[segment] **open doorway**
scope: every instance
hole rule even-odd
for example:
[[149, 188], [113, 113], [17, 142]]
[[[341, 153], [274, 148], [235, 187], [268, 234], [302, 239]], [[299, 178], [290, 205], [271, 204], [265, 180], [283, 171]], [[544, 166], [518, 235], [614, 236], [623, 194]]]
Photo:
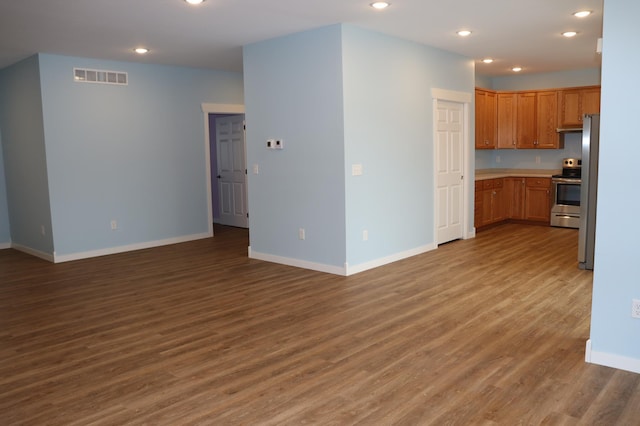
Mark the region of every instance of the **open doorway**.
[[209, 114], [208, 120], [209, 125], [211, 180], [213, 223], [223, 225], [248, 228], [246, 151], [244, 114]]
[[[214, 236], [213, 227], [213, 211], [214, 203], [212, 177], [217, 179], [217, 165], [215, 166], [217, 160], [212, 163], [211, 154], [214, 150], [212, 149], [211, 134], [214, 132], [210, 132], [209, 116], [218, 114], [223, 115], [233, 115], [244, 114], [246, 108], [241, 104], [220, 104], [204, 103], [200, 105], [203, 113], [205, 155], [206, 167], [206, 181], [207, 213], [209, 228], [208, 230], [210, 235]], [[213, 169], [216, 169], [216, 173], [212, 173]], [[246, 162], [246, 157], [244, 161]]]

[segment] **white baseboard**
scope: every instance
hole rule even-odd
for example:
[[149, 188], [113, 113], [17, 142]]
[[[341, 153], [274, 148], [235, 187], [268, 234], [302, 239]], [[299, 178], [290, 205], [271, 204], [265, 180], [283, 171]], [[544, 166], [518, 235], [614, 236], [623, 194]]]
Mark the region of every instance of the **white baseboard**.
[[248, 249], [248, 254], [249, 258], [297, 267], [322, 272], [345, 276], [346, 274], [344, 269], [340, 267], [297, 259], [263, 253], [253, 251], [250, 246]]
[[358, 265], [350, 266], [346, 263], [343, 268], [331, 265], [322, 264], [303, 260], [279, 256], [263, 253], [253, 251], [250, 246], [248, 249], [248, 257], [254, 259], [262, 260], [296, 267], [344, 276], [348, 276], [384, 265], [433, 250], [437, 247], [434, 243], [398, 253]]
[[214, 233], [206, 232], [207, 233], [193, 234], [184, 236], [146, 242], [113, 247], [108, 248], [75, 253], [63, 255], [56, 255], [54, 251], [53, 262], [58, 263], [95, 257], [150, 248], [196, 240], [212, 237]]
[[55, 254], [46, 253], [17, 243], [12, 243], [11, 248], [28, 254], [42, 259], [50, 262], [54, 262], [54, 258]]
[[0, 250], [4, 249], [8, 249], [12, 247], [12, 245], [9, 241], [9, 243], [0, 243]]
[[346, 276], [351, 275], [391, 263], [407, 258], [411, 257], [436, 249], [437, 245], [433, 243], [409, 250], [360, 264], [352, 266], [345, 264]]
[[636, 373], [640, 373], [640, 359], [632, 358], [603, 352], [593, 351], [591, 347], [591, 340], [589, 339], [586, 343], [585, 361], [590, 363], [615, 368]]

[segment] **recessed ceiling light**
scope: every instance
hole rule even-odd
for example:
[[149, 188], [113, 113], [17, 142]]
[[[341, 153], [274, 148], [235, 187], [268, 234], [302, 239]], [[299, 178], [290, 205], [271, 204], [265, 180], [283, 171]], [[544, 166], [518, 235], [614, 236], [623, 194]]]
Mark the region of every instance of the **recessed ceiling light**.
[[459, 36], [464, 37], [469, 36], [472, 32], [468, 30], [461, 30], [457, 31], [457, 33]]
[[184, 0], [188, 3], [192, 5], [198, 5], [204, 2], [206, 0]]
[[522, 67], [516, 66], [517, 67], [513, 67], [511, 70], [514, 72], [518, 72], [522, 71]]
[[134, 49], [134, 52], [138, 54], [143, 55], [149, 52], [149, 49], [143, 47], [139, 47]]
[[486, 58], [482, 60], [482, 62], [488, 64], [493, 62], [494, 60], [491, 58]]
[[579, 18], [583, 18], [588, 16], [593, 12], [586, 10], [582, 10], [584, 11], [579, 11], [574, 13], [573, 15]]
[[381, 1], [379, 1], [377, 2], [371, 3], [370, 6], [376, 9], [381, 10], [386, 8], [390, 6], [390, 3]]
[[573, 37], [577, 35], [577, 32], [573, 31], [567, 31], [562, 33], [563, 36], [569, 38]]

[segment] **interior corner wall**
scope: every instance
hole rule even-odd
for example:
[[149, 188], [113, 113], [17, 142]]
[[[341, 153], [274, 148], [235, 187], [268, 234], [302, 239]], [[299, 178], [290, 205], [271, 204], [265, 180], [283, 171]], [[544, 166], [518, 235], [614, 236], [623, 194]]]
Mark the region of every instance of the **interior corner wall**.
[[[7, 199], [4, 158], [2, 150], [2, 129], [0, 126], [0, 248], [6, 248], [10, 247], [11, 240], [9, 215]], [[0, 98], [0, 106], [4, 100]]]
[[[474, 92], [474, 74], [473, 61], [463, 56], [345, 24], [343, 31], [343, 50], [345, 125], [346, 229], [347, 261], [350, 266], [381, 263], [400, 254], [424, 251], [435, 246], [434, 165], [434, 115], [431, 89], [435, 88], [468, 93], [471, 99]], [[362, 176], [352, 176], [351, 169], [354, 164], [362, 165]], [[468, 216], [473, 217], [473, 191], [470, 192]], [[363, 230], [368, 231], [368, 240], [363, 239]], [[470, 137], [468, 149], [472, 150], [473, 141]]]
[[624, 212], [636, 212], [640, 210], [640, 198], [638, 194], [637, 160], [640, 156], [640, 146], [634, 124], [637, 119], [637, 101], [640, 97], [640, 88], [637, 81], [637, 70], [640, 66], [640, 53], [628, 47], [640, 40], [637, 31], [637, 17], [640, 12], [640, 3], [617, 0], [607, 0], [604, 4], [601, 121], [595, 256], [590, 341], [591, 352], [586, 355], [592, 362], [640, 373], [640, 320], [631, 316], [632, 299], [640, 299], [640, 284], [638, 278], [638, 243], [640, 236], [636, 213], [620, 214], [620, 199], [624, 196]]
[[[208, 236], [207, 177], [202, 103], [242, 104], [243, 100], [242, 75], [238, 73], [41, 54], [40, 61], [43, 112], [52, 220], [57, 258], [67, 260], [134, 248]], [[128, 72], [128, 85], [118, 85], [75, 82], [73, 76], [73, 67]], [[111, 220], [116, 220], [116, 230], [111, 229]]]
[[[246, 120], [247, 160], [249, 171], [258, 168], [258, 174], [249, 172], [248, 199], [250, 215], [250, 244], [252, 256], [297, 265], [314, 265], [311, 269], [340, 271], [344, 266], [345, 254], [344, 129], [343, 125], [341, 25], [327, 27], [265, 41], [245, 46], [243, 50]], [[265, 142], [269, 139], [281, 139], [284, 143], [284, 150], [268, 149]]]
[[[53, 254], [53, 242], [50, 209], [43, 117], [41, 102], [41, 89], [38, 54], [0, 71], [0, 128], [2, 132], [2, 146], [4, 161], [4, 175], [6, 187], [6, 200], [9, 220], [1, 226], [9, 224], [12, 246], [49, 259]], [[0, 202], [0, 217], [2, 214], [2, 206]]]

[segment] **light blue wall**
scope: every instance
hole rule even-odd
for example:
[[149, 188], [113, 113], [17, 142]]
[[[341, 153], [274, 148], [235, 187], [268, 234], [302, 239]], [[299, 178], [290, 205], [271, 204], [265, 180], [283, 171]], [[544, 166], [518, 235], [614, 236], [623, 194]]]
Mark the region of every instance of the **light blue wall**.
[[[477, 169], [496, 168], [554, 169], [560, 169], [562, 158], [581, 158], [581, 135], [577, 133], [569, 133], [564, 136], [565, 144], [564, 149], [554, 150], [533, 150], [529, 149], [513, 150], [477, 150], [475, 157]], [[482, 87], [494, 90], [533, 90], [554, 88], [587, 86], [600, 84], [600, 69], [583, 69], [550, 73], [530, 74], [490, 78], [476, 76], [476, 84], [483, 83]], [[536, 162], [536, 157], [540, 157], [540, 163]]]
[[[244, 71], [248, 166], [251, 171], [254, 164], [259, 165], [259, 175], [249, 174], [250, 243], [252, 251], [343, 268], [345, 257], [345, 204], [344, 145], [342, 77], [341, 26], [336, 25], [244, 46]], [[266, 148], [266, 139], [279, 138], [284, 140], [284, 150], [270, 150]], [[298, 240], [298, 228], [305, 228], [306, 240]]]
[[630, 316], [632, 299], [640, 299], [640, 284], [638, 267], [640, 256], [638, 245], [640, 238], [637, 215], [640, 210], [640, 199], [638, 188], [637, 165], [640, 152], [636, 126], [638, 114], [637, 102], [640, 97], [637, 71], [640, 66], [640, 55], [637, 50], [630, 49], [640, 38], [637, 34], [637, 17], [640, 13], [640, 2], [631, 2], [623, 0], [607, 0], [604, 4], [601, 131], [596, 238], [591, 335], [592, 349], [597, 352], [626, 358], [640, 373], [640, 319], [635, 319]]
[[8, 207], [12, 243], [48, 255], [53, 255], [53, 242], [51, 228], [49, 194], [41, 100], [41, 88], [38, 56], [33, 56], [27, 59], [0, 71], [0, 128], [2, 132], [2, 143]]
[[[345, 122], [345, 151], [347, 247], [347, 261], [349, 265], [357, 265], [434, 243], [433, 102], [431, 95], [432, 87], [473, 94], [474, 84], [473, 62], [467, 58], [437, 49], [346, 25], [343, 28], [343, 55]], [[351, 176], [352, 164], [363, 164], [363, 176]], [[363, 241], [362, 232], [366, 229], [369, 235], [368, 241]], [[467, 201], [471, 210], [474, 206], [471, 198]]]
[[[5, 171], [2, 148], [2, 130], [0, 127], [0, 247], [8, 247], [11, 241], [10, 228], [9, 213], [8, 208], [6, 188]], [[0, 106], [4, 100], [0, 98]]]
[[534, 90], [555, 88], [600, 85], [600, 68], [590, 68], [588, 69], [583, 69], [563, 71], [547, 73], [527, 74], [497, 77], [491, 78], [491, 89], [496, 90]]
[[[52, 218], [56, 255], [66, 255], [198, 234], [207, 232], [206, 162], [205, 157], [203, 102], [242, 104], [243, 98], [241, 74], [197, 69], [109, 61], [41, 54], [40, 58], [43, 112]], [[74, 82], [73, 67], [121, 71], [128, 72], [128, 85], [123, 86]], [[118, 229], [113, 232], [110, 228], [111, 219], [117, 220]]]

